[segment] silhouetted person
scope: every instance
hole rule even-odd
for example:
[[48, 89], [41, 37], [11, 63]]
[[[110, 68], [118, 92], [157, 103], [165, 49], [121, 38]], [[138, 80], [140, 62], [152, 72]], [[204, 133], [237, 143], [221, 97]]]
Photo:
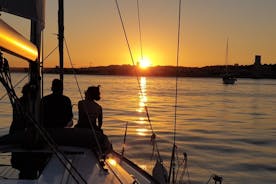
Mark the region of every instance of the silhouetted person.
[[72, 119], [73, 117], [71, 100], [66, 96], [63, 95], [63, 86], [62, 81], [58, 79], [54, 79], [52, 82], [52, 86], [51, 88], [52, 92], [53, 93], [42, 98], [41, 104], [42, 108], [42, 123], [45, 128], [58, 128], [71, 127], [73, 124]]
[[32, 86], [28, 83], [24, 85], [22, 89], [22, 97], [20, 97], [18, 101], [15, 101], [13, 105], [13, 120], [10, 127], [9, 133], [11, 134], [15, 133], [19, 131], [23, 131], [28, 127], [31, 125], [30, 121], [26, 116], [29, 112], [30, 114], [30, 101], [32, 93], [31, 87]]
[[[96, 131], [101, 131], [103, 117], [102, 108], [96, 101], [100, 100], [100, 90], [99, 86], [95, 87], [96, 86], [90, 86], [92, 87], [88, 87], [87, 91], [85, 93], [85, 99], [78, 102], [78, 106], [79, 118], [77, 125], [74, 127], [81, 128], [90, 128], [91, 130], [92, 126]], [[98, 120], [98, 124], [97, 122]]]
[[[34, 95], [34, 91], [29, 83], [28, 83], [23, 86], [22, 91], [23, 96], [19, 98], [19, 100], [14, 102], [13, 107], [13, 120], [9, 132], [13, 136], [22, 135], [26, 136], [23, 139], [30, 136], [27, 134], [34, 133], [28, 130], [34, 129], [33, 123], [30, 117], [31, 115], [30, 110], [31, 106], [30, 101], [31, 103], [31, 96]], [[44, 156], [39, 153], [23, 152], [12, 152], [11, 159], [11, 163], [12, 167], [19, 170], [19, 179], [36, 179], [49, 158]], [[24, 145], [26, 144], [30, 144], [30, 141], [22, 144], [23, 148], [26, 146], [31, 147], [31, 145]], [[20, 142], [21, 140], [17, 140]]]
[[[92, 136], [93, 133], [95, 133], [95, 137], [93, 135], [93, 139], [96, 137], [97, 141], [100, 143], [101, 151], [102, 151], [101, 155], [98, 155], [100, 153], [97, 146], [98, 146], [94, 140], [95, 145], [94, 146], [95, 150], [94, 150], [97, 155], [103, 158], [113, 149], [111, 144], [107, 137], [103, 132], [102, 128], [103, 120], [103, 115], [102, 108], [96, 101], [100, 100], [100, 87], [98, 86], [89, 86], [85, 93], [85, 99], [78, 102], [78, 106], [79, 118], [78, 122], [75, 127], [77, 132], [78, 128]], [[93, 128], [96, 131], [92, 131]]]

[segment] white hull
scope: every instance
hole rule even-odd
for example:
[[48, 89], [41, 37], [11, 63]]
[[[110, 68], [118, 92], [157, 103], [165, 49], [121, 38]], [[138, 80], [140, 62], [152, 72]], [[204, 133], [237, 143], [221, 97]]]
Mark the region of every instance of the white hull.
[[[67, 158], [71, 161], [73, 168], [74, 166], [83, 178], [88, 184], [111, 184], [134, 183], [136, 182], [145, 184], [156, 183], [152, 177], [144, 171], [134, 164], [125, 158], [120, 158], [120, 155], [114, 152], [110, 153], [107, 158], [105, 162], [104, 170], [92, 151], [88, 149], [81, 148], [75, 147], [60, 147], [59, 149], [66, 153]], [[72, 167], [68, 164], [69, 169], [74, 175], [77, 179], [77, 181], [70, 175], [68, 170], [63, 166], [57, 156], [53, 154], [47, 163], [47, 164], [38, 178], [33, 180], [26, 180], [18, 179], [18, 170], [11, 168], [11, 166], [0, 166], [0, 175], [1, 173], [0, 182], [2, 184], [16, 184], [20, 183], [22, 184], [26, 183], [31, 184], [65, 184], [84, 183], [78, 175], [74, 174]], [[0, 148], [2, 152], [11, 153], [6, 151], [12, 147], [7, 148], [7, 145], [2, 145]], [[34, 151], [44, 153], [49, 153], [49, 151], [45, 150], [41, 152], [43, 150], [27, 150], [30, 152]], [[24, 151], [12, 148], [11, 151]]]

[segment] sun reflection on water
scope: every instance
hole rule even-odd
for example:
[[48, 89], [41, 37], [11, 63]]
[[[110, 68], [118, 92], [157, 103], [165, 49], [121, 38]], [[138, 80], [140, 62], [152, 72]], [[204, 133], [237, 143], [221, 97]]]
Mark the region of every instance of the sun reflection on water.
[[137, 130], [136, 128], [137, 135], [144, 136], [148, 135], [146, 134], [148, 131], [148, 129], [144, 128], [138, 128]]
[[[147, 88], [146, 83], [147, 85], [146, 77], [141, 77], [140, 80], [140, 85], [139, 98], [138, 109], [136, 111], [140, 113], [144, 116], [142, 116], [138, 118], [138, 122], [140, 125], [145, 124], [146, 126], [147, 120], [144, 115], [145, 109], [145, 105], [146, 107], [148, 99], [147, 96]], [[148, 131], [148, 129], [144, 127], [141, 127], [136, 129], [137, 135], [144, 136], [146, 136]]]
[[141, 77], [140, 80], [140, 84], [139, 99], [139, 109], [138, 107], [137, 112], [144, 112], [145, 110], [146, 103], [148, 99], [147, 98], [147, 94], [146, 81], [146, 77]]

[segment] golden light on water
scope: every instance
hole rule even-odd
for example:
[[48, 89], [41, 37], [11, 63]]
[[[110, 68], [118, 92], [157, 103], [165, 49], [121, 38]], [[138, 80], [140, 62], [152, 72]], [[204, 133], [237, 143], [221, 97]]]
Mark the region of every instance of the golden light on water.
[[137, 112], [144, 112], [144, 110], [146, 105], [147, 99], [148, 101], [146, 94], [147, 96], [146, 84], [147, 80], [146, 82], [146, 77], [141, 77], [140, 80], [140, 85], [141, 91], [139, 93], [139, 109], [138, 107]]
[[[148, 99], [147, 96], [147, 90], [146, 86], [147, 82], [146, 77], [141, 77], [140, 80], [140, 89], [141, 89], [139, 93], [139, 104], [138, 102], [139, 108], [138, 107], [137, 112], [141, 113], [141, 115], [138, 119], [140, 120], [138, 121], [137, 121], [140, 125], [143, 124], [147, 124], [146, 114], [145, 109], [145, 105], [146, 107]], [[138, 128], [136, 129], [137, 135], [143, 136], [146, 136], [148, 134], [149, 130], [146, 128]]]
[[139, 122], [143, 122], [144, 124], [145, 118], [143, 117], [139, 117]]
[[141, 136], [146, 136], [148, 131], [148, 129], [142, 128], [138, 128], [140, 129], [136, 129], [137, 134]]

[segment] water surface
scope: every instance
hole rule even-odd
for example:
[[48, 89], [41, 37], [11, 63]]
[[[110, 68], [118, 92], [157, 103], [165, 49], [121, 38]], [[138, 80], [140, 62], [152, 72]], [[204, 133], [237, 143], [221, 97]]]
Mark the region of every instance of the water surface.
[[[99, 102], [104, 110], [104, 131], [109, 137], [117, 151], [121, 151], [126, 122], [128, 122], [128, 128], [125, 155], [150, 172], [154, 164], [152, 158], [152, 148], [150, 141], [152, 131], [148, 122], [144, 106], [146, 105], [153, 130], [157, 135], [158, 147], [165, 164], [168, 169], [172, 146], [174, 124], [176, 120], [176, 142], [179, 159], [183, 159], [183, 152], [188, 153], [188, 167], [192, 183], [206, 183], [212, 174], [222, 175], [224, 179], [223, 183], [234, 184], [252, 183], [256, 184], [263, 183], [276, 183], [276, 123], [276, 80], [265, 80], [239, 79], [235, 85], [223, 85], [221, 79], [213, 78], [179, 78], [178, 85], [177, 109], [175, 113], [175, 78], [157, 78], [152, 77], [140, 78], [141, 92], [135, 77], [101, 76], [81, 75], [77, 77], [80, 89], [78, 89], [73, 75], [65, 75], [65, 94], [72, 99], [74, 114], [74, 124], [78, 120], [77, 104], [88, 85], [101, 85], [101, 94], [102, 98]], [[6, 96], [0, 102], [0, 128], [8, 127], [11, 120], [11, 107], [8, 100]], [[52, 79], [59, 76], [53, 75], [45, 75], [44, 84], [44, 95], [49, 94]], [[26, 74], [13, 74], [14, 82], [19, 81]], [[19, 96], [24, 82], [16, 87]], [[0, 98], [6, 93], [1, 85], [0, 92]]]

